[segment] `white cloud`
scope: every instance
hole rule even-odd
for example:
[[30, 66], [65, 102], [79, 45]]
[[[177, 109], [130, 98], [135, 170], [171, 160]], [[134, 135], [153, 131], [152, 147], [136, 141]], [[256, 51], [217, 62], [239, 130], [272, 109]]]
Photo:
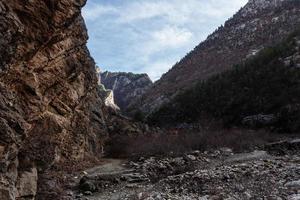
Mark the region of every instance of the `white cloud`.
[[127, 23], [131, 23], [135, 21], [143, 20], [157, 17], [161, 17], [170, 23], [179, 24], [189, 23], [189, 21], [198, 20], [206, 20], [202, 18], [205, 17], [212, 17], [214, 18], [227, 16], [228, 14], [232, 14], [232, 10], [237, 10], [249, 0], [190, 0], [184, 0], [184, 2], [181, 0], [146, 0], [142, 1], [130, 1], [121, 11], [119, 16], [120, 18], [120, 22]]
[[144, 62], [151, 62], [151, 61], [155, 55], [156, 54], [160, 54], [164, 52], [165, 51], [171, 51], [171, 50], [180, 48], [192, 43], [192, 41], [193, 33], [186, 29], [175, 27], [173, 27], [168, 25], [159, 30], [153, 31], [147, 38], [147, 40], [142, 41], [133, 47], [133, 50], [139, 54], [139, 60], [143, 61]]
[[106, 6], [99, 4], [95, 4], [83, 9], [83, 16], [85, 19], [86, 20], [96, 20], [103, 15], [111, 14], [113, 13], [117, 13], [119, 12], [117, 8], [113, 6]]
[[161, 17], [166, 19], [169, 21], [175, 21], [178, 23], [182, 21], [186, 21], [187, 20], [185, 16], [180, 12], [180, 7], [172, 2], [163, 0], [159, 1], [146, 1], [148, 0], [141, 2], [134, 2], [128, 5], [123, 11], [120, 16], [120, 21], [124, 23], [130, 23], [136, 21], [148, 19], [157, 17]]
[[186, 29], [181, 29], [177, 27], [166, 26], [161, 30], [153, 32], [152, 36], [154, 40], [154, 41], [158, 43], [160, 47], [166, 47], [164, 48], [173, 47], [177, 48], [187, 43], [191, 38], [193, 34], [188, 30]]

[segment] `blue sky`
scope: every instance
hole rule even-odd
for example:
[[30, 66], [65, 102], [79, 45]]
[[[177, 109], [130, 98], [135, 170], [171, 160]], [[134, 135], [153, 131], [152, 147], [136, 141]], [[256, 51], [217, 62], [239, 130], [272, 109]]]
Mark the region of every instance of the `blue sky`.
[[148, 73], [153, 80], [157, 80], [163, 73], [167, 72], [170, 68], [190, 51], [243, 6], [246, 4], [247, 0], [88, 0], [87, 4], [83, 10], [83, 14], [88, 28], [89, 37], [88, 46], [97, 64], [102, 70], [131, 72], [138, 73]]

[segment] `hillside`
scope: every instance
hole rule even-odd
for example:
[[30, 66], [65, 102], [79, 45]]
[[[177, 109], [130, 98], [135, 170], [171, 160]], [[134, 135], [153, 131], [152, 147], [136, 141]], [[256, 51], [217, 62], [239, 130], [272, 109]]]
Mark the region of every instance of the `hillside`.
[[235, 66], [230, 70], [213, 76], [205, 81], [198, 82], [196, 86], [178, 95], [170, 102], [149, 117], [149, 121], [156, 124], [164, 125], [168, 124], [200, 122], [200, 124], [204, 122], [206, 118], [211, 119], [221, 120], [225, 126], [229, 127], [235, 125], [257, 127], [271, 126], [281, 131], [288, 132], [296, 132], [300, 130], [299, 122], [300, 118], [300, 111], [299, 107], [300, 95], [300, 30], [289, 36], [284, 42], [274, 47], [264, 49], [255, 56]]
[[147, 113], [156, 109], [165, 102], [169, 101], [180, 92], [189, 88], [195, 84], [200, 80], [205, 80], [214, 75], [232, 68], [236, 64], [257, 53], [262, 49], [275, 44], [279, 42], [300, 25], [300, 2], [297, 0], [250, 0], [246, 5], [222, 26], [220, 27], [203, 42], [198, 45], [194, 50], [189, 53], [168, 72], [162, 76], [142, 98], [140, 103], [135, 106]]

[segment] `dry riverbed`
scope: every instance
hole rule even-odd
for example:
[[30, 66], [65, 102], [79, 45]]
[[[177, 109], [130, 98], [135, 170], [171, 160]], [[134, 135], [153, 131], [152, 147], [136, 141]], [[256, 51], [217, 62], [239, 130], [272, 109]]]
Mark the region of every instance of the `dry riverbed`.
[[276, 143], [269, 145], [262, 149], [247, 153], [234, 154], [231, 149], [225, 148], [209, 152], [193, 151], [178, 157], [161, 157], [141, 158], [136, 161], [116, 160], [114, 159], [106, 160], [105, 164], [85, 171], [85, 175], [81, 179], [78, 187], [74, 194], [73, 198], [80, 200], [136, 200], [140, 199], [147, 200], [225, 200], [300, 200], [300, 140], [292, 140], [294, 141]]

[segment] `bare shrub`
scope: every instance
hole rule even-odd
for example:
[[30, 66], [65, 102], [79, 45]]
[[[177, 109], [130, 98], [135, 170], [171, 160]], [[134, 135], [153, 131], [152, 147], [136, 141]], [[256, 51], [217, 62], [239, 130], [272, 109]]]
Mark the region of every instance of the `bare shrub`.
[[186, 131], [182, 130], [175, 133], [174, 135], [174, 131], [168, 131], [164, 134], [159, 134], [143, 135], [134, 137], [126, 136], [115, 136], [108, 142], [106, 150], [107, 156], [112, 157], [129, 157], [133, 158], [155, 156], [174, 155], [174, 156], [182, 154], [188, 151], [196, 150], [200, 150], [202, 151], [216, 149], [224, 147], [232, 148], [236, 152], [240, 152], [252, 150], [257, 147], [261, 146], [266, 143], [275, 141], [280, 136], [273, 133], [269, 133], [262, 131], [256, 131], [236, 129], [227, 129], [229, 130], [213, 131], [204, 131], [200, 132]]

